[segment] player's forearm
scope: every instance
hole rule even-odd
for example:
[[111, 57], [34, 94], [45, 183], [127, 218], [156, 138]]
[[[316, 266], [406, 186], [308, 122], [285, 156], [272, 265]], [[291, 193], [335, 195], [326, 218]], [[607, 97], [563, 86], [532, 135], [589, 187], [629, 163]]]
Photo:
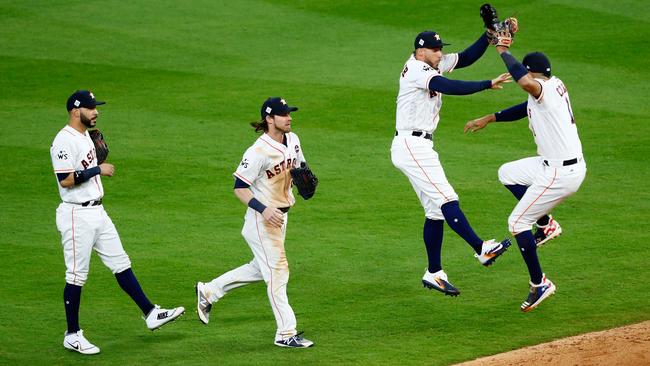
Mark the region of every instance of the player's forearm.
[[471, 65], [479, 59], [485, 52], [489, 44], [488, 39], [486, 33], [483, 33], [479, 39], [463, 51], [458, 54], [458, 61], [455, 67], [456, 69], [466, 67]]
[[94, 167], [83, 170], [79, 170], [71, 173], [57, 173], [57, 177], [61, 186], [65, 188], [69, 188], [75, 185], [79, 185], [87, 181], [91, 178], [97, 175], [101, 174], [101, 170], [99, 166]]
[[475, 93], [492, 87], [492, 83], [490, 80], [476, 81], [471, 81], [451, 80], [441, 76], [437, 76], [432, 78], [429, 84], [429, 90], [439, 92], [448, 95], [466, 95]]
[[252, 192], [249, 188], [237, 188], [233, 190], [235, 195], [244, 205], [248, 206], [249, 201], [253, 198], [254, 198], [254, 194]]
[[504, 122], [515, 121], [523, 118], [527, 116], [527, 101], [519, 104], [500, 111], [494, 113], [494, 122]]

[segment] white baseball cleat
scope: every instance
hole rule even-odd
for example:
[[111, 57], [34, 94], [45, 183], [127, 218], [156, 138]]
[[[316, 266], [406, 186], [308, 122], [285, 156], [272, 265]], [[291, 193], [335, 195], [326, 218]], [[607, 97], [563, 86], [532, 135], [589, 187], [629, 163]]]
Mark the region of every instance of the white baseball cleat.
[[425, 287], [430, 289], [434, 289], [443, 293], [446, 295], [454, 296], [458, 296], [461, 292], [451, 284], [448, 280], [447, 274], [442, 270], [432, 273], [425, 269], [425, 274], [423, 275], [422, 282]]
[[64, 347], [70, 350], [89, 355], [100, 353], [100, 349], [96, 346], [92, 344], [85, 338], [83, 334], [83, 330], [79, 330], [79, 331], [72, 333], [65, 332], [63, 343]]
[[483, 242], [482, 247], [481, 254], [474, 254], [481, 264], [485, 266], [489, 266], [494, 263], [497, 258], [506, 251], [511, 244], [510, 240], [506, 238], [501, 242], [497, 242], [493, 239]]
[[197, 300], [197, 313], [200, 321], [205, 324], [208, 324], [209, 320], [209, 314], [211, 310], [212, 306], [208, 299], [208, 295], [205, 284], [201, 282], [197, 282], [196, 288]]
[[146, 317], [144, 317], [147, 326], [151, 331], [158, 329], [164, 325], [176, 319], [183, 314], [185, 310], [183, 306], [171, 309], [162, 309], [159, 305], [155, 305], [154, 309], [152, 309]]
[[307, 339], [301, 337], [302, 332], [285, 339], [277, 340], [274, 342], [275, 345], [280, 347], [299, 348], [307, 348], [313, 346], [314, 344], [313, 342]]
[[537, 247], [539, 247], [562, 234], [562, 229], [558, 222], [549, 214], [549, 223], [544, 226], [538, 226], [536, 231], [534, 235], [536, 242]]

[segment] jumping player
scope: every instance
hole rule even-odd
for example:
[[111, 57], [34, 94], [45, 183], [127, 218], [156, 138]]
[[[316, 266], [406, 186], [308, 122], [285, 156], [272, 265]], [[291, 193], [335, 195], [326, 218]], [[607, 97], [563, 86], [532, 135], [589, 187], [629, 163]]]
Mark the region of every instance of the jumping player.
[[[519, 201], [508, 219], [509, 229], [515, 237], [530, 275], [530, 292], [520, 309], [525, 312], [533, 310], [545, 299], [555, 292], [556, 286], [543, 274], [536, 251], [538, 246], [555, 237], [561, 232], [559, 224], [548, 215], [552, 209], [578, 190], [586, 175], [586, 167], [567, 89], [561, 80], [551, 74], [551, 65], [549, 59], [541, 52], [528, 53], [520, 64], [508, 51], [507, 46], [497, 46], [497, 50], [500, 54], [510, 73], [524, 91], [528, 93], [527, 101], [504, 110], [467, 122], [464, 132], [474, 132], [486, 127], [488, 123], [514, 121], [527, 117], [537, 148], [538, 156], [526, 158], [501, 165], [498, 173], [499, 179], [513, 194]], [[532, 224], [538, 224], [537, 235], [532, 234]]]
[[479, 262], [486, 266], [492, 264], [496, 258], [506, 251], [510, 244], [509, 240], [498, 242], [493, 239], [484, 241], [475, 234], [459, 205], [458, 196], [447, 180], [437, 152], [433, 150], [433, 133], [438, 125], [442, 94], [455, 95], [471, 94], [488, 89], [501, 89], [503, 83], [509, 82], [509, 75], [505, 73], [492, 80], [476, 81], [464, 81], [447, 79], [441, 74], [471, 65], [483, 55], [488, 45], [488, 38], [485, 33], [473, 44], [461, 53], [443, 54], [442, 49], [445, 44], [436, 32], [426, 31], [416, 35], [413, 53], [407, 61], [400, 75], [396, 114], [396, 132], [392, 143], [391, 152], [393, 164], [407, 176], [424, 209], [426, 218], [424, 223], [423, 236], [428, 257], [428, 267], [424, 274], [422, 281], [425, 286], [453, 296], [457, 295], [461, 292], [450, 283], [441, 265], [441, 252], [443, 237], [443, 223], [445, 222], [472, 247]]
[[99, 113], [95, 107], [106, 103], [95, 100], [94, 94], [86, 90], [78, 90], [67, 99], [69, 122], [56, 136], [50, 149], [52, 162], [62, 202], [56, 210], [56, 225], [61, 234], [66, 270], [66, 285], [63, 293], [67, 323], [67, 331], [64, 336], [63, 344], [65, 348], [84, 354], [95, 354], [100, 352], [99, 348], [88, 341], [83, 334], [78, 322], [81, 290], [87, 278], [92, 250], [96, 251], [104, 264], [113, 272], [121, 288], [133, 299], [143, 312], [146, 325], [150, 330], [154, 330], [175, 319], [184, 312], [184, 308], [163, 309], [149, 301], [140, 286], [131, 268], [131, 262], [123, 247], [115, 227], [102, 204], [104, 193], [100, 176], [113, 177], [115, 170], [114, 165], [107, 163], [97, 164], [95, 149], [87, 129], [95, 127]]
[[264, 280], [267, 286], [267, 293], [277, 324], [274, 344], [281, 347], [302, 348], [311, 347], [313, 342], [300, 336], [296, 329], [296, 319], [292, 308], [289, 304], [286, 289], [289, 277], [289, 269], [284, 245], [289, 209], [296, 203], [292, 191], [291, 169], [301, 165], [305, 160], [298, 136], [291, 132], [292, 112], [299, 108], [289, 106], [283, 98], [275, 97], [266, 99], [261, 109], [261, 121], [251, 123], [257, 132], [264, 132], [244, 154], [243, 158], [234, 174], [235, 179], [234, 192], [238, 199], [247, 207], [242, 234], [253, 253], [253, 260], [218, 277], [208, 283], [198, 282], [196, 286], [198, 318], [207, 325], [212, 305], [233, 289]]

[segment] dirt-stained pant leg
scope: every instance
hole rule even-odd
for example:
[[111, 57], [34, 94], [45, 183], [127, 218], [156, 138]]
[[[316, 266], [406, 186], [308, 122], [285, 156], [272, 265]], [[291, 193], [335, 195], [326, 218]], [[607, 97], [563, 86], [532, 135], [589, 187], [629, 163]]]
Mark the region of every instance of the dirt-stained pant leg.
[[296, 334], [296, 319], [293, 310], [289, 304], [286, 289], [289, 277], [289, 268], [285, 252], [284, 244], [288, 215], [284, 213], [284, 225], [280, 228], [271, 227], [266, 222], [262, 215], [251, 209], [247, 209], [244, 228], [242, 232], [254, 255], [254, 260], [259, 268], [263, 278], [267, 285], [267, 293], [277, 324], [276, 341]]

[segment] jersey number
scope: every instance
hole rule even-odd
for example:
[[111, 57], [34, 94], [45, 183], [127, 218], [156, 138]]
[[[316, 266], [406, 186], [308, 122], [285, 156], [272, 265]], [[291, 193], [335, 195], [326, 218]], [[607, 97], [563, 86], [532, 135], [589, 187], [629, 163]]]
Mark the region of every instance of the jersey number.
[[556, 89], [556, 90], [561, 97], [563, 97], [568, 109], [568, 111], [571, 117], [571, 123], [575, 125], [575, 121], [573, 113], [571, 107], [569, 98], [568, 91], [565, 86], [561, 83], [560, 83]]
[[404, 77], [408, 70], [408, 66], [407, 67], [406, 65], [401, 73], [401, 77]]

